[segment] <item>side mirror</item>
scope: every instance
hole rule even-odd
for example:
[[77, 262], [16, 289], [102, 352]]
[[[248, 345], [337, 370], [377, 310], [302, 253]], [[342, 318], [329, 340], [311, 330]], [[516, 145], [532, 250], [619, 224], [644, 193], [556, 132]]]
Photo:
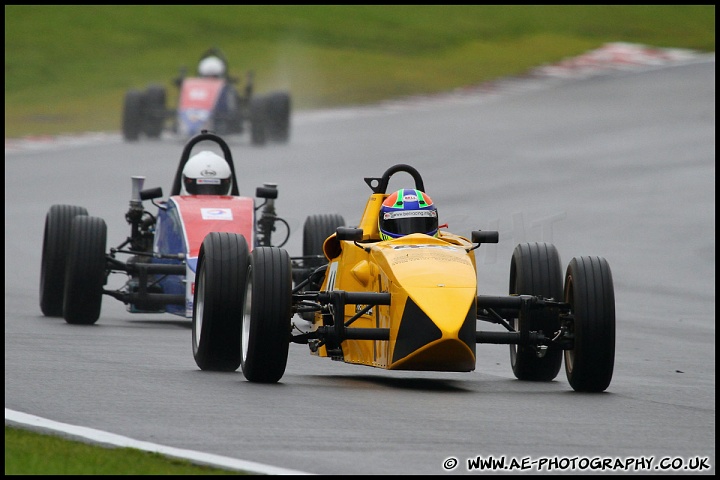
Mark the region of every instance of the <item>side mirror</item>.
[[472, 231], [471, 237], [473, 243], [483, 244], [481, 243], [498, 243], [499, 239], [499, 232], [495, 231], [481, 231]]
[[336, 229], [336, 233], [338, 240], [358, 241], [362, 240], [363, 236], [363, 230], [359, 228], [345, 227], [339, 227]]
[[152, 200], [163, 196], [162, 189], [160, 186], [155, 188], [147, 189], [140, 191], [140, 200]]
[[474, 250], [484, 243], [498, 243], [499, 239], [499, 233], [496, 231], [479, 231], [472, 231], [471, 237], [472, 241], [475, 245], [471, 248], [467, 249], [467, 252]]
[[258, 198], [271, 199], [276, 199], [278, 196], [278, 190], [276, 185], [268, 184], [262, 187], [258, 187], [256, 190], [256, 195]]

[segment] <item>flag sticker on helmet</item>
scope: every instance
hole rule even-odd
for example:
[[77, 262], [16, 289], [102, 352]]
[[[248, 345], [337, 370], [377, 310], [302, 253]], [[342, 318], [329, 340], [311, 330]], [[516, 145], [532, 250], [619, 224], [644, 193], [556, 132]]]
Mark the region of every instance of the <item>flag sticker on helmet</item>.
[[201, 213], [203, 220], [233, 220], [232, 210], [224, 208], [201, 208]]

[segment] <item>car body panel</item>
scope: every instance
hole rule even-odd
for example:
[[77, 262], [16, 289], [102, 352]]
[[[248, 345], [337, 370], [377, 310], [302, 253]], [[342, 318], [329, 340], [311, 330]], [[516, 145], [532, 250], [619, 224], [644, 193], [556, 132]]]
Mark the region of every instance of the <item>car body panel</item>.
[[[394, 370], [472, 371], [475, 367], [475, 338], [477, 280], [474, 254], [467, 252], [473, 245], [464, 238], [442, 231], [437, 238], [417, 233], [397, 239], [376, 242], [366, 250], [349, 241], [340, 241], [334, 236], [329, 237], [324, 244], [324, 250], [334, 257], [330, 262], [322, 290], [364, 291], [391, 294], [391, 305], [376, 305], [366, 314], [353, 321], [351, 328], [385, 328], [390, 330], [390, 341], [345, 339], [342, 346], [343, 361]], [[373, 195], [368, 202], [360, 225], [368, 226], [362, 238], [377, 236], [377, 216], [383, 196]], [[362, 306], [346, 305], [344, 315], [345, 323], [361, 310]], [[315, 352], [321, 356], [333, 356], [325, 346]], [[314, 328], [322, 326], [322, 314], [317, 313]]]
[[187, 77], [183, 81], [183, 87], [180, 93], [179, 108], [183, 110], [192, 109], [212, 109], [215, 105], [222, 89], [225, 83], [224, 79], [216, 78]]
[[229, 87], [224, 79], [216, 78], [199, 78], [191, 77], [184, 79], [182, 83], [177, 111], [177, 121], [179, 133], [186, 137], [191, 137], [210, 127], [212, 121], [213, 113], [216, 109], [226, 111], [227, 107], [223, 108], [224, 99], [229, 95], [227, 91]]
[[[191, 318], [192, 312], [195, 274], [199, 252], [204, 238], [209, 232], [228, 232], [243, 235], [251, 246], [254, 242], [254, 202], [252, 198], [242, 197], [207, 195], [198, 195], [182, 196], [178, 195], [170, 197], [165, 205], [159, 211], [153, 250], [157, 254], [185, 254], [186, 276], [168, 275], [158, 281], [165, 293], [184, 293], [186, 297], [185, 306], [167, 305], [166, 312]], [[180, 260], [159, 259], [153, 259], [153, 263], [174, 263], [181, 264]]]
[[252, 198], [242, 197], [207, 195], [190, 195], [186, 196], [171, 196], [168, 203], [177, 209], [182, 228], [188, 258], [197, 258], [203, 240], [207, 234], [212, 231], [239, 233], [247, 238], [249, 246], [253, 244], [254, 228], [254, 202]]

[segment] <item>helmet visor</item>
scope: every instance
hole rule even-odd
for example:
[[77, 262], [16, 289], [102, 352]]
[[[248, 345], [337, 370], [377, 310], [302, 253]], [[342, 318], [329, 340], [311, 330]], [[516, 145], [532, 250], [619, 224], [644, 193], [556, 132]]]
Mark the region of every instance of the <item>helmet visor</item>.
[[381, 224], [383, 232], [393, 235], [405, 235], [415, 233], [422, 233], [432, 235], [436, 233], [438, 226], [437, 211], [431, 210], [419, 210], [415, 211], [407, 211], [387, 212], [382, 214], [382, 219]]
[[211, 178], [202, 178], [194, 179], [185, 177], [185, 187], [188, 193], [192, 195], [227, 195], [230, 187], [230, 178], [225, 179]]

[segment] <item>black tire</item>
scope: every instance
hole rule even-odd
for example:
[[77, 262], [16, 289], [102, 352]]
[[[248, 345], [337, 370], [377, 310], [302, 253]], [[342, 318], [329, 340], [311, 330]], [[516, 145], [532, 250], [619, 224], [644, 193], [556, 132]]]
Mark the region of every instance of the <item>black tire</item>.
[[[563, 297], [562, 271], [559, 255], [554, 245], [546, 243], [524, 243], [516, 246], [512, 256], [510, 276], [510, 294], [541, 296], [561, 301]], [[510, 344], [511, 367], [517, 379], [529, 381], [552, 381], [558, 374], [562, 364], [562, 350], [552, 348], [548, 348], [543, 357], [538, 357], [536, 349], [532, 346]], [[542, 310], [534, 310], [531, 315], [520, 315], [512, 321], [517, 331], [542, 331], [547, 337], [560, 329], [560, 321], [558, 317]]]
[[250, 104], [250, 120], [251, 126], [250, 131], [252, 144], [258, 146], [266, 145], [268, 136], [267, 127], [267, 103], [264, 97], [256, 97], [251, 99]]
[[78, 215], [72, 221], [64, 294], [63, 315], [67, 323], [87, 325], [94, 324], [100, 317], [103, 289], [106, 279], [106, 259], [105, 254], [107, 234], [107, 227], [105, 222], [102, 218], [83, 215]]
[[273, 142], [284, 143], [288, 143], [290, 132], [290, 120], [291, 104], [290, 95], [285, 92], [273, 92], [266, 97], [267, 107], [267, 117], [268, 139]]
[[251, 263], [248, 275], [245, 310], [242, 329], [242, 371], [248, 381], [259, 383], [277, 383], [285, 372], [288, 356], [291, 331], [292, 305], [292, 278], [290, 257], [286, 251], [276, 247], [257, 247], [251, 253]]
[[156, 139], [160, 137], [164, 127], [166, 116], [166, 91], [164, 87], [159, 85], [150, 85], [144, 93], [142, 105], [143, 116], [143, 131], [148, 138]]
[[247, 113], [244, 107], [245, 99], [241, 98], [238, 92], [233, 89], [232, 95], [234, 95], [232, 113], [228, 127], [229, 129], [229, 133], [235, 133], [239, 134], [243, 133]]
[[241, 235], [224, 232], [212, 232], [207, 235], [202, 243], [196, 272], [192, 325], [192, 337], [193, 355], [196, 363], [201, 370], [214, 371], [235, 371], [241, 365], [241, 330], [243, 315], [245, 288], [249, 263], [249, 249], [246, 239]]
[[[326, 239], [331, 235], [336, 232], [337, 227], [346, 225], [344, 218], [338, 214], [320, 214], [308, 216], [304, 224], [303, 235], [303, 256], [324, 255], [323, 249], [323, 245]], [[327, 263], [326, 259], [324, 258], [312, 259], [305, 259], [304, 266], [312, 268], [316, 268]]]
[[143, 128], [143, 93], [137, 90], [130, 90], [125, 95], [123, 107], [122, 130], [123, 136], [126, 141], [137, 141]]
[[601, 257], [574, 257], [567, 267], [565, 281], [565, 301], [571, 305], [573, 318], [574, 349], [565, 351], [565, 370], [569, 382], [574, 391], [587, 392], [601, 392], [607, 389], [611, 381], [614, 368], [616, 325], [614, 289], [611, 271], [607, 261]]
[[[303, 260], [303, 270], [307, 270], [299, 281], [304, 280], [308, 274], [312, 273], [316, 269], [321, 266], [327, 264], [327, 260], [324, 256], [323, 245], [326, 239], [331, 235], [336, 232], [337, 227], [346, 225], [344, 218], [338, 214], [319, 214], [307, 217], [304, 225], [303, 234], [303, 256], [322, 256], [319, 258], [307, 258]], [[312, 277], [306, 287], [303, 287], [303, 291], [319, 291], [324, 275], [319, 274]], [[301, 312], [300, 317], [307, 321], [313, 321], [315, 314], [314, 312]]]
[[88, 215], [87, 210], [83, 207], [68, 205], [52, 205], [46, 216], [43, 240], [40, 281], [40, 307], [43, 314], [50, 317], [63, 317], [63, 299], [70, 232], [73, 219], [78, 215]]

